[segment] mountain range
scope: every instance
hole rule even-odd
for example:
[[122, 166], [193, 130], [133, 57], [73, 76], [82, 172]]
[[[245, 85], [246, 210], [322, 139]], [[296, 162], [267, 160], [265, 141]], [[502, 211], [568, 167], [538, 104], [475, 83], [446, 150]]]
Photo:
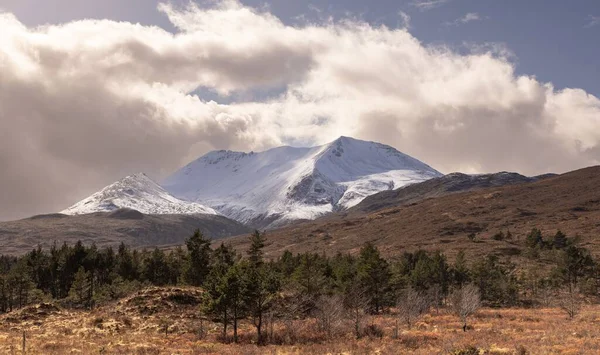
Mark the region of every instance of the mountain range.
[[347, 209], [357, 204], [369, 195], [438, 177], [442, 174], [429, 166], [386, 145], [345, 137], [341, 137], [328, 144], [305, 148], [284, 146], [257, 153], [253, 152], [213, 151], [188, 164], [167, 178], [160, 186], [142, 173], [129, 176], [109, 186], [61, 212], [67, 214], [81, 214], [112, 211], [119, 208], [131, 208], [147, 214], [221, 214], [234, 220], [256, 228], [274, 228], [298, 220], [311, 220], [329, 213]]
[[[509, 172], [473, 175], [458, 173], [443, 175], [426, 164], [382, 144], [342, 137], [328, 144], [310, 148], [280, 147], [261, 152], [213, 151], [195, 160], [177, 171], [159, 185], [144, 174], [135, 174], [117, 181], [60, 213], [33, 217], [17, 221], [0, 223], [0, 254], [19, 254], [36, 246], [80, 240], [100, 246], [115, 245], [124, 242], [134, 247], [168, 246], [179, 245], [197, 228], [213, 239], [226, 238], [226, 242], [241, 250], [247, 248], [247, 234], [252, 228], [268, 229], [267, 255], [276, 256], [287, 250], [294, 252], [355, 252], [367, 241], [375, 242], [385, 254], [396, 255], [403, 251], [422, 249], [434, 250], [441, 248], [451, 256], [460, 249], [476, 254], [494, 253], [527, 261], [526, 254], [521, 255], [524, 237], [532, 227], [539, 227], [547, 236], [560, 229], [570, 235], [579, 235], [582, 242], [593, 251], [600, 251], [600, 246], [594, 237], [598, 232], [600, 167], [592, 167], [560, 175], [550, 174], [532, 177]], [[497, 232], [509, 230], [515, 237], [509, 240], [494, 240]]]

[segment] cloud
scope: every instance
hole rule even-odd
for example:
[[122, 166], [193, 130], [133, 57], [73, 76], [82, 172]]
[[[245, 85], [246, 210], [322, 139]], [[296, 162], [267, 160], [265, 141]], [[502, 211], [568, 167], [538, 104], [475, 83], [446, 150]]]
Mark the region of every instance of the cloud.
[[401, 27], [406, 29], [410, 29], [411, 27], [411, 16], [406, 13], [402, 11], [399, 11], [398, 14], [402, 23], [401, 22]]
[[600, 25], [600, 16], [596, 16], [590, 15], [589, 17], [589, 21], [585, 27], [589, 28], [594, 27], [598, 25]]
[[426, 11], [435, 8], [439, 7], [450, 1], [451, 0], [416, 0], [411, 3], [411, 5], [417, 8], [422, 11]]
[[467, 13], [462, 17], [450, 22], [446, 22], [445, 24], [449, 26], [457, 26], [462, 24], [466, 24], [470, 22], [477, 21], [481, 21], [483, 18], [477, 13]]
[[[204, 8], [193, 4], [183, 9], [161, 4], [160, 8], [179, 30], [175, 35], [157, 27], [104, 20], [85, 20], [28, 29], [11, 14], [0, 14], [0, 155], [0, 220], [60, 210], [126, 174], [143, 171], [158, 179], [211, 149], [261, 150], [284, 144], [321, 144], [343, 135], [388, 143], [442, 171], [484, 172], [510, 170], [531, 174], [566, 171], [600, 162], [600, 100], [580, 89], [556, 90], [551, 84], [537, 81], [533, 76], [517, 76], [510, 58], [493, 46], [481, 46], [466, 54], [441, 46], [425, 46], [405, 29], [392, 29], [349, 19], [289, 26], [265, 10], [252, 9], [234, 1], [223, 1]], [[205, 101], [194, 92], [212, 92], [217, 101]], [[257, 99], [253, 92], [274, 93]]]

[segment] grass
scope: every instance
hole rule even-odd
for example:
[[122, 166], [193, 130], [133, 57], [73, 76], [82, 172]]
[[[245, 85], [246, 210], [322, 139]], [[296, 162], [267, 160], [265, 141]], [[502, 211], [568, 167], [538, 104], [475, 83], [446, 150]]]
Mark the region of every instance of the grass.
[[[600, 354], [600, 305], [587, 306], [574, 320], [569, 320], [565, 313], [556, 308], [530, 309], [515, 308], [507, 309], [482, 309], [469, 321], [473, 329], [464, 333], [457, 318], [443, 309], [423, 316], [410, 330], [400, 328], [398, 338], [393, 336], [396, 319], [392, 314], [367, 318], [365, 325], [374, 325], [383, 330], [383, 339], [364, 337], [356, 340], [352, 334], [352, 326], [347, 322], [341, 324], [331, 340], [319, 332], [313, 320], [298, 320], [294, 325], [297, 343], [287, 345], [282, 322], [274, 326], [274, 339], [281, 344], [259, 347], [254, 344], [254, 328], [248, 323], [242, 323], [240, 331], [240, 344], [224, 344], [218, 341], [221, 330], [217, 323], [203, 322], [207, 334], [204, 338], [198, 335], [200, 323], [196, 306], [173, 303], [173, 294], [186, 289], [161, 289], [153, 288], [142, 292], [114, 304], [91, 311], [79, 311], [44, 308], [43, 312], [36, 312], [39, 308], [32, 308], [3, 315], [0, 319], [0, 354], [21, 354], [22, 335], [25, 330], [27, 354], [269, 354], [469, 354], [469, 350], [484, 354]], [[152, 313], [140, 312], [147, 308], [153, 309]], [[169, 328], [165, 336], [165, 323]]]

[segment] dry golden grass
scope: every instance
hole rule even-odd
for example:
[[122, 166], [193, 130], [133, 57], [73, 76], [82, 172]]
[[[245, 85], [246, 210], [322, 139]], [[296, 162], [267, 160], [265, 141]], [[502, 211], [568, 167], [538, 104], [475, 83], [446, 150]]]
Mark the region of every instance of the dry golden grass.
[[[253, 344], [254, 331], [250, 324], [242, 323], [240, 333], [241, 344], [221, 344], [218, 339], [221, 330], [218, 324], [204, 322], [204, 327], [208, 334], [201, 338], [198, 334], [200, 323], [194, 298], [200, 291], [188, 288], [150, 288], [118, 302], [92, 311], [64, 310], [49, 306], [29, 308], [4, 315], [0, 319], [0, 354], [21, 354], [22, 335], [24, 330], [27, 338], [27, 354], [286, 354], [449, 354], [475, 346], [483, 354], [600, 354], [600, 306], [588, 306], [572, 321], [560, 309], [481, 309], [471, 321], [473, 329], [464, 333], [457, 318], [443, 310], [424, 315], [410, 331], [401, 327], [398, 339], [393, 337], [396, 318], [390, 315], [369, 318], [366, 324], [376, 324], [385, 332], [382, 339], [365, 337], [357, 340], [352, 337], [350, 324], [344, 324], [335, 338], [328, 340], [319, 333], [313, 320], [299, 321], [294, 325], [299, 343], [293, 346], [283, 343], [283, 324], [276, 324], [273, 337], [283, 344], [260, 347]], [[169, 327], [166, 336], [163, 328], [166, 323]], [[181, 298], [181, 294], [193, 296]]]

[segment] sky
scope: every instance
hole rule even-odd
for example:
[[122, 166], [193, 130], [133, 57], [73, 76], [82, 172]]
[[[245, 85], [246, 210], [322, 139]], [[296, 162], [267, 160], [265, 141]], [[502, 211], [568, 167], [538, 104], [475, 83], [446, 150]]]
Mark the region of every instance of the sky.
[[326, 143], [341, 135], [387, 143], [443, 172], [463, 171], [468, 173], [514, 171], [529, 175], [571, 170], [600, 163], [600, 84], [598, 68], [600, 24], [600, 3], [596, 0], [461, 0], [283, 1], [228, 0], [194, 3], [178, 0], [166, 4], [151, 0], [37, 0], [0, 0], [0, 221], [59, 211], [123, 176], [142, 171], [159, 181], [191, 160], [213, 149], [260, 150], [282, 145], [306, 146]]

